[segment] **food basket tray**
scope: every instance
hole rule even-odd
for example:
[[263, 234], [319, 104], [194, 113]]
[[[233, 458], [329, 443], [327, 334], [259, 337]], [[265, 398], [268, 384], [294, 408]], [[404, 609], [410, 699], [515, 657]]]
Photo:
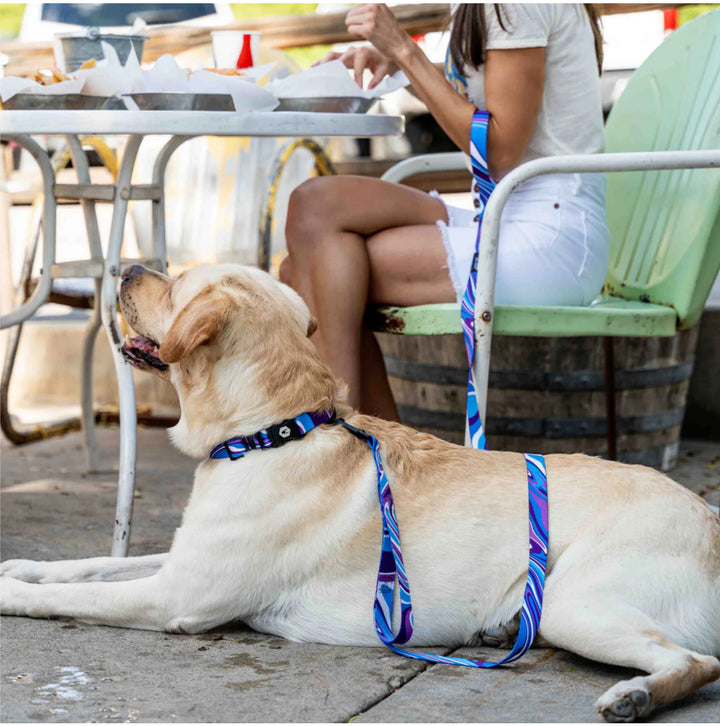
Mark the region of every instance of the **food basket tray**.
[[367, 113], [378, 99], [348, 96], [338, 97], [311, 97], [289, 98], [280, 98], [276, 111], [314, 112], [329, 113]]
[[173, 92], [155, 92], [153, 93], [133, 93], [124, 95], [133, 99], [140, 110], [151, 110], [155, 111], [162, 110], [195, 111], [236, 111], [231, 94], [204, 94]]
[[2, 103], [3, 108], [7, 110], [97, 110], [105, 108], [107, 103], [113, 99], [109, 97], [81, 94], [53, 94], [17, 93]]

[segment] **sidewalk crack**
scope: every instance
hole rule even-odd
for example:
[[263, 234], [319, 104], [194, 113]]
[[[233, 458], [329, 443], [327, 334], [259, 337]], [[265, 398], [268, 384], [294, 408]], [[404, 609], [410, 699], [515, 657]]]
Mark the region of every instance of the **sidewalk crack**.
[[[347, 720], [346, 723], [354, 722], [360, 716], [366, 713], [402, 689], [406, 685], [412, 681], [418, 676], [426, 672], [432, 667], [440, 664], [427, 661], [421, 663], [421, 667], [409, 675], [407, 679], [403, 681], [399, 687], [395, 688], [389, 687], [389, 691], [382, 695], [374, 701], [370, 703]], [[445, 651], [439, 654], [445, 656], [449, 655], [457, 649], [455, 648], [446, 648]]]
[[[361, 710], [346, 721], [348, 723], [355, 721], [358, 717], [368, 712], [389, 698], [421, 674], [425, 673], [434, 666], [442, 665], [444, 664], [426, 661], [421, 668], [415, 671], [397, 688], [392, 688], [387, 692]], [[506, 675], [515, 677], [526, 673], [551, 658], [558, 652], [556, 648], [550, 647], [536, 662], [523, 666], [516, 666]], [[449, 656], [463, 648], [448, 648], [440, 655]]]

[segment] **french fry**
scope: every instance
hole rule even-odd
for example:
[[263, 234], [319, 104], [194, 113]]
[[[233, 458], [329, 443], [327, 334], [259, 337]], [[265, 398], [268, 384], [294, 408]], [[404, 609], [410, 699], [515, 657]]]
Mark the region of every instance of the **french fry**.
[[90, 58], [80, 65], [78, 69], [76, 70], [83, 70], [92, 69], [96, 67], [96, 59], [94, 58]]
[[53, 77], [55, 82], [61, 82], [65, 81], [70, 80], [62, 71], [55, 67], [53, 67], [52, 72]]
[[52, 70], [44, 69], [37, 70], [34, 75], [34, 81], [44, 86], [47, 86], [72, 79], [57, 68], [53, 68]]
[[204, 70], [221, 75], [228, 76], [245, 76], [246, 74], [239, 70], [230, 68], [220, 68], [222, 69], [214, 68], [204, 68]]

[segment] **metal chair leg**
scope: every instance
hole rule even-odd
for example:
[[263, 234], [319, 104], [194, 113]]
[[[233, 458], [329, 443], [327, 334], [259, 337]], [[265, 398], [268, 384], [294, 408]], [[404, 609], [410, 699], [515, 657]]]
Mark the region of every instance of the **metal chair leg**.
[[604, 339], [604, 363], [605, 395], [607, 430], [607, 448], [608, 460], [617, 461], [617, 425], [615, 391], [614, 338], [607, 336]]
[[95, 280], [95, 307], [90, 320], [86, 328], [83, 343], [83, 351], [81, 375], [81, 390], [82, 424], [85, 439], [88, 473], [97, 473], [99, 469], [99, 461], [94, 410], [92, 379], [93, 351], [97, 334], [102, 324], [100, 299], [101, 289], [101, 281]]

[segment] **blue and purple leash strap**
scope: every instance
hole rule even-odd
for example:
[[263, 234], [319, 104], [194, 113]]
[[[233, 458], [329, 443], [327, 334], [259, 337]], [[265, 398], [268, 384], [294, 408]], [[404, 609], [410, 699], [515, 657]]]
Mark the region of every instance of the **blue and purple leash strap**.
[[[525, 454], [528, 483], [529, 507], [529, 566], [520, 619], [520, 626], [516, 642], [510, 653], [498, 663], [408, 651], [396, 647], [408, 642], [412, 636], [414, 625], [410, 589], [401, 551], [400, 533], [389, 483], [384, 471], [379, 451], [379, 442], [374, 436], [349, 424], [342, 419], [336, 419], [338, 423], [367, 443], [370, 448], [376, 465], [378, 493], [382, 519], [382, 547], [374, 603], [374, 618], [376, 631], [381, 641], [396, 653], [414, 659], [479, 668], [488, 668], [511, 662], [521, 657], [531, 646], [537, 633], [541, 613], [547, 554], [548, 532], [547, 485], [543, 456]], [[397, 635], [393, 634], [392, 621], [393, 602], [396, 580], [399, 585], [400, 599], [400, 623]]]
[[[383, 469], [377, 438], [340, 420], [341, 424], [369, 445], [376, 465], [378, 492], [382, 518], [382, 548], [374, 604], [375, 627], [380, 640], [394, 652], [413, 659], [478, 668], [490, 668], [517, 660], [530, 648], [537, 634], [541, 615], [548, 548], [547, 479], [544, 456], [524, 453], [527, 474], [529, 510], [529, 558], [528, 573], [521, 610], [519, 632], [514, 646], [509, 654], [499, 662], [491, 662], [407, 651], [396, 647], [408, 642], [412, 636], [414, 623], [409, 583], [402, 558], [400, 533], [389, 483]], [[472, 170], [477, 187], [478, 201], [477, 211], [478, 231], [468, 283], [461, 305], [462, 324], [469, 366], [467, 404], [468, 425], [473, 449], [488, 449], [479, 412], [473, 370], [475, 351], [475, 313], [478, 257], [481, 224], [487, 202], [495, 186], [489, 175], [487, 161], [487, 138], [489, 113], [477, 109], [472, 120], [470, 151]], [[394, 592], [396, 580], [399, 584], [401, 618], [397, 635], [393, 633], [392, 618]]]
[[460, 307], [462, 326], [469, 367], [467, 390], [467, 419], [472, 448], [488, 449], [478, 406], [473, 367], [475, 356], [475, 315], [477, 276], [477, 267], [480, 239], [480, 232], [486, 204], [495, 186], [489, 175], [487, 161], [487, 140], [489, 115], [486, 111], [476, 110], [472, 122], [471, 130], [470, 153], [472, 171], [477, 189], [477, 199], [478, 203], [476, 220], [479, 224], [468, 282]]

